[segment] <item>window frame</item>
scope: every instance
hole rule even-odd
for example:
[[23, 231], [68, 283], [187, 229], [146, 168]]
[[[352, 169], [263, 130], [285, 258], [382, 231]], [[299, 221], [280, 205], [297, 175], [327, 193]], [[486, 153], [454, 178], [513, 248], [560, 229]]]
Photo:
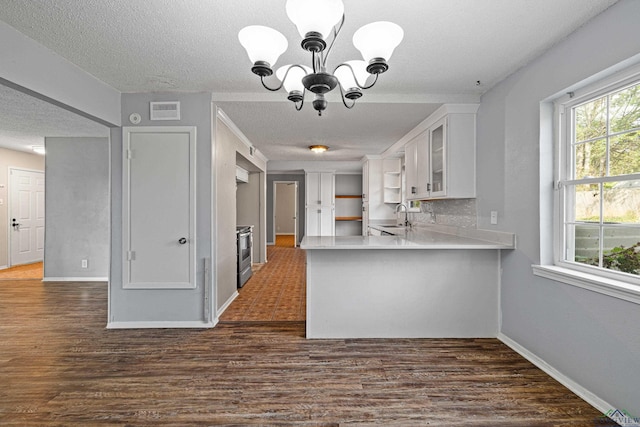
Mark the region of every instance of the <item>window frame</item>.
[[[573, 168], [573, 124], [572, 109], [576, 107], [630, 86], [640, 83], [640, 63], [604, 78], [595, 77], [581, 87], [569, 91], [554, 101], [553, 123], [554, 127], [553, 226], [553, 266], [533, 266], [534, 274], [621, 298], [627, 300], [640, 303], [640, 278], [630, 274], [565, 260], [564, 254], [568, 246], [567, 237], [566, 216], [570, 207], [565, 189], [567, 185], [595, 182], [620, 181], [619, 177], [610, 177], [570, 179]], [[640, 180], [640, 173], [623, 176], [627, 180]], [[608, 131], [606, 137], [611, 135]]]

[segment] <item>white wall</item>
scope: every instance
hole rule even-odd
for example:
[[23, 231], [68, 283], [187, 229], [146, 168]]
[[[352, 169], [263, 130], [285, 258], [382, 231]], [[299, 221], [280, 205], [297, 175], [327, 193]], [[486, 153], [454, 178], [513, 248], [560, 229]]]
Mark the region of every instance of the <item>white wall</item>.
[[[530, 265], [539, 263], [541, 258], [540, 241], [549, 237], [540, 233], [541, 217], [546, 225], [548, 210], [540, 214], [540, 152], [549, 153], [550, 147], [540, 145], [540, 138], [547, 139], [549, 130], [540, 135], [541, 101], [565, 92], [573, 85], [640, 53], [638, 26], [640, 15], [640, 0], [622, 0], [585, 25], [539, 58], [514, 74], [483, 95], [478, 115], [477, 163], [478, 173], [478, 228], [499, 229], [516, 233], [518, 250], [503, 252], [502, 261], [503, 274], [501, 291], [502, 333], [605, 402], [614, 407], [628, 410], [637, 417], [640, 411], [640, 305], [534, 276]], [[499, 210], [499, 226], [489, 225], [490, 210]], [[552, 181], [543, 176], [543, 193], [547, 195]], [[550, 161], [550, 156], [545, 154], [541, 160]]]
[[[107, 280], [109, 268], [109, 138], [58, 138], [45, 138], [46, 154], [46, 180], [45, 255], [44, 280]], [[82, 268], [81, 259], [86, 259], [88, 263], [87, 268]]]

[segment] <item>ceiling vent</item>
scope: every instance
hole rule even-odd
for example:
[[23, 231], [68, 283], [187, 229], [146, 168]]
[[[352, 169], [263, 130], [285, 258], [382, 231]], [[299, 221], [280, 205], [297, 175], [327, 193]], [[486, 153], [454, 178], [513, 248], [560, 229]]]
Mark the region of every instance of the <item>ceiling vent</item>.
[[180, 101], [173, 101], [171, 102], [150, 102], [150, 120], [180, 120]]

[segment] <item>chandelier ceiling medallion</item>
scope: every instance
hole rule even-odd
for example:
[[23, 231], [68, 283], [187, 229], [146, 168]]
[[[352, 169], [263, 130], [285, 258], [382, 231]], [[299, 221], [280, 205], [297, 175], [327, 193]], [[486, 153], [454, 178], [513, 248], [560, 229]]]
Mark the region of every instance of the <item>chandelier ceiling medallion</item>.
[[[281, 82], [275, 87], [268, 86], [264, 79], [274, 73], [272, 68], [279, 57], [288, 47], [287, 39], [279, 32], [269, 27], [254, 25], [243, 28], [238, 35], [240, 43], [246, 50], [253, 65], [252, 72], [259, 76], [264, 87], [271, 91], [277, 91], [284, 87], [288, 94], [287, 98], [295, 104], [296, 110], [300, 111], [303, 107], [306, 90], [314, 93], [313, 108], [321, 115], [328, 105], [324, 95], [339, 86], [342, 100], [346, 108], [353, 108], [356, 100], [362, 96], [362, 90], [371, 88], [377, 81], [378, 75], [388, 70], [387, 62], [395, 49], [403, 39], [404, 33], [401, 27], [394, 23], [383, 21], [367, 24], [356, 31], [353, 36], [353, 44], [361, 53], [364, 60], [353, 60], [340, 64], [334, 68], [332, 73], [327, 71], [327, 60], [334, 43], [342, 28], [345, 19], [343, 0], [287, 0], [286, 7], [287, 16], [296, 26], [302, 38], [301, 47], [311, 53], [311, 67], [297, 64], [285, 65], [276, 70], [276, 76]], [[367, 86], [367, 81], [372, 75], [374, 80]]]

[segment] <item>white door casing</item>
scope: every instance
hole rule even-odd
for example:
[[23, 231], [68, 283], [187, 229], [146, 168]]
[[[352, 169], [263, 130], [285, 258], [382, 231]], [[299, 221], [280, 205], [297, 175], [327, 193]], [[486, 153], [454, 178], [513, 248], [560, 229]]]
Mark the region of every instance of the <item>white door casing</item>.
[[123, 287], [133, 289], [175, 289], [196, 287], [195, 238], [195, 159], [196, 127], [123, 127]]
[[9, 168], [10, 180], [10, 215], [9, 219], [10, 235], [10, 257], [9, 262], [10, 266], [42, 261], [44, 257], [45, 205], [45, 183], [44, 172], [26, 170], [15, 168]]

